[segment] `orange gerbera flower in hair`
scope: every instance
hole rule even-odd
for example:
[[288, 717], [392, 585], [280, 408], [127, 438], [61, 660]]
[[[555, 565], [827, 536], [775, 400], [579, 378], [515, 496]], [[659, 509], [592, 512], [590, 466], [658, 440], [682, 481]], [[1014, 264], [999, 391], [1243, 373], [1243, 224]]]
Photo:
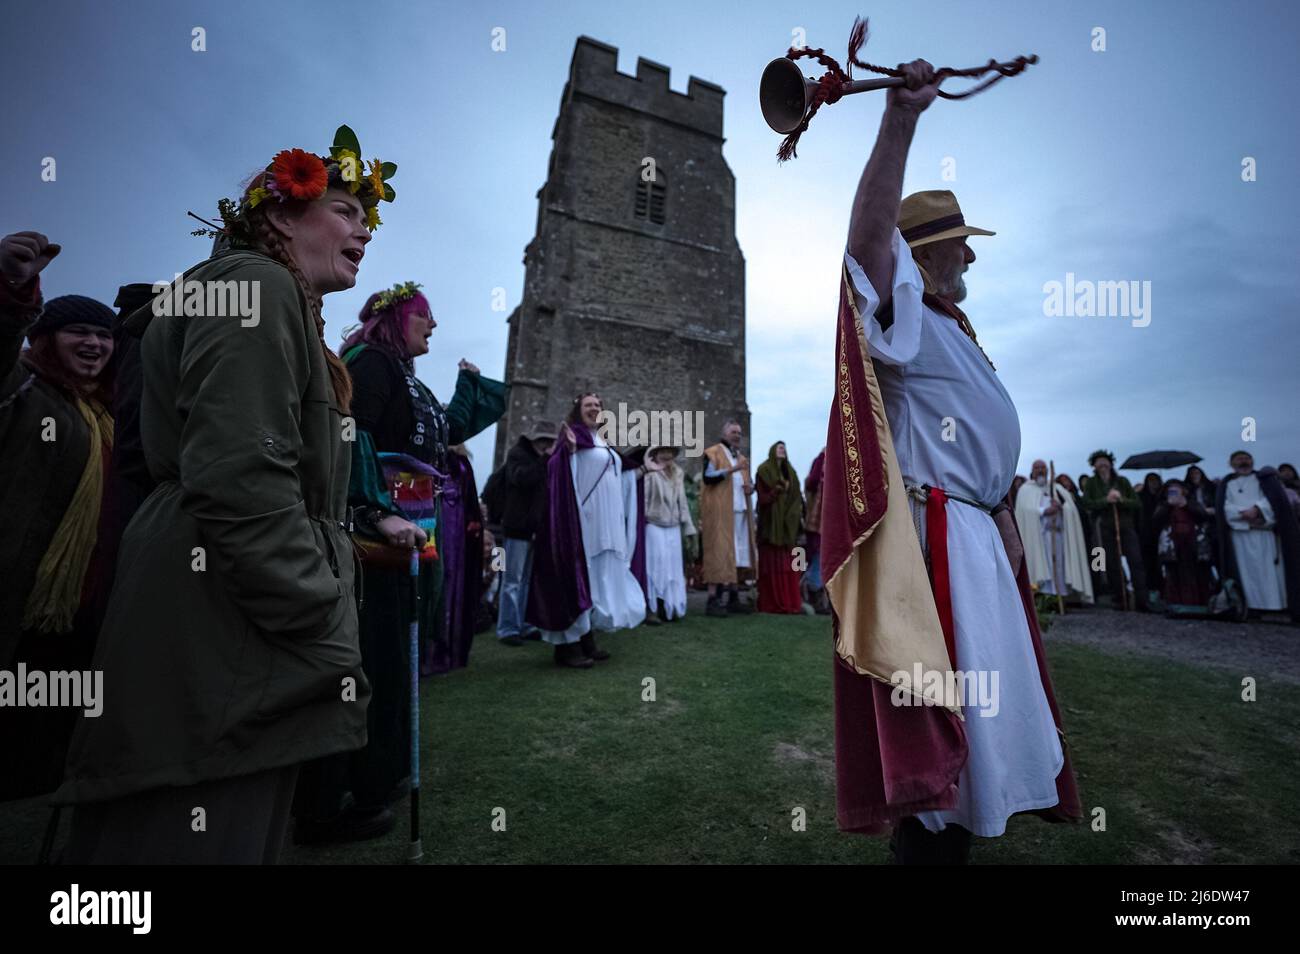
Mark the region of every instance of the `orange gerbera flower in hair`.
[[328, 174], [324, 163], [320, 157], [300, 149], [280, 151], [274, 158], [270, 170], [279, 191], [283, 196], [306, 200], [315, 200], [324, 195], [328, 186]]

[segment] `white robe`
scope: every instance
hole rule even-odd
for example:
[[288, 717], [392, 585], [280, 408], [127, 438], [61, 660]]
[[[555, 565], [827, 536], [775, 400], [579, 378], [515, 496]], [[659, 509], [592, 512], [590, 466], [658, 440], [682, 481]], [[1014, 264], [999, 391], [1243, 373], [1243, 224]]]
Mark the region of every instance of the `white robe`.
[[[1261, 490], [1257, 476], [1253, 474], [1233, 478], [1227, 485], [1224, 506], [1224, 517], [1230, 528], [1239, 581], [1249, 609], [1271, 611], [1287, 609], [1285, 570], [1275, 534], [1276, 516], [1270, 503]], [[1265, 527], [1254, 528], [1239, 516], [1240, 512], [1257, 505], [1265, 521]]]
[[[1059, 802], [1055, 782], [1065, 758], [1044, 691], [1020, 595], [998, 529], [989, 513], [953, 500], [946, 509], [949, 570], [958, 670], [998, 675], [997, 712], [969, 705], [963, 710], [970, 755], [958, 779], [959, 801], [954, 810], [921, 813], [918, 817], [932, 831], [954, 822], [983, 837], [1003, 834], [1007, 818], [1017, 812], [1050, 807]], [[893, 324], [884, 331], [873, 316], [881, 300], [857, 262], [846, 253], [845, 261], [854, 287], [903, 478], [907, 484], [924, 483], [994, 506], [1010, 488], [1021, 449], [1017, 410], [983, 354], [954, 321], [922, 304], [923, 281], [897, 228], [894, 233]], [[924, 509], [914, 505], [914, 510], [924, 537]]]
[[544, 641], [554, 644], [574, 643], [591, 630], [606, 631], [634, 627], [645, 619], [645, 600], [639, 584], [631, 572], [630, 563], [635, 544], [635, 487], [633, 483], [630, 512], [628, 505], [628, 486], [622, 479], [621, 459], [596, 432], [594, 448], [576, 450], [571, 459], [571, 473], [579, 508], [579, 515], [593, 606], [582, 613], [567, 631], [543, 631]]
[[[735, 471], [730, 476], [733, 492], [733, 538], [736, 568], [751, 568], [755, 566], [750, 550], [749, 518], [747, 505], [748, 499], [744, 491], [744, 471]], [[726, 444], [722, 446], [730, 464], [734, 465], [739, 459]]]
[[682, 549], [682, 528], [676, 525], [668, 527], [646, 524], [646, 554], [647, 596], [650, 607], [656, 607], [658, 599], [663, 601], [666, 616], [671, 619], [685, 616], [687, 594]]
[[1043, 515], [1050, 502], [1046, 489], [1029, 480], [1022, 486], [1015, 501], [1015, 518], [1020, 531], [1030, 578], [1042, 592], [1057, 595], [1057, 579], [1063, 584], [1063, 596], [1079, 595], [1084, 603], [1091, 604], [1094, 598], [1081, 519], [1070, 494], [1058, 483], [1054, 495], [1063, 510], [1051, 516]]

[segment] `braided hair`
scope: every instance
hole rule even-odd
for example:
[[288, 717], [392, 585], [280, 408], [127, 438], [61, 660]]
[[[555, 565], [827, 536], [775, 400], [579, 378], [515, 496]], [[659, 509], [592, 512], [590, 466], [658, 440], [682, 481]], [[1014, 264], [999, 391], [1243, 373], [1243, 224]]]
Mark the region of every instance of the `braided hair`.
[[248, 231], [253, 247], [285, 267], [294, 278], [309, 304], [327, 364], [336, 401], [342, 414], [349, 413], [352, 394], [352, 383], [347, 367], [325, 341], [324, 330], [325, 325], [321, 309], [321, 300], [312, 290], [300, 268], [285, 245], [280, 234], [272, 225], [269, 219], [260, 209], [254, 208], [248, 212]]

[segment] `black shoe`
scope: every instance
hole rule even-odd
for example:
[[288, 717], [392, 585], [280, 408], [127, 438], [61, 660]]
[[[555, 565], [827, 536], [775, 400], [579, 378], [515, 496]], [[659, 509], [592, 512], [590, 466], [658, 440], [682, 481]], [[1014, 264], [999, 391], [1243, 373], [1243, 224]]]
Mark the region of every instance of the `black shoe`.
[[504, 637], [500, 637], [499, 642], [503, 645], [513, 647], [523, 646], [524, 642], [524, 639], [516, 634]]
[[542, 631], [534, 627], [531, 627], [522, 634], [522, 639], [526, 641], [542, 641]]
[[318, 822], [303, 818], [296, 819], [293, 840], [296, 845], [310, 845], [353, 842], [373, 839], [388, 834], [396, 825], [396, 815], [387, 808], [365, 811], [350, 808], [328, 822]]
[[657, 615], [648, 610], [643, 620], [645, 625], [654, 626], [661, 625], [661, 620]]
[[895, 865], [964, 865], [968, 863], [971, 837], [971, 833], [963, 827], [950, 823], [940, 832], [931, 832], [915, 817], [901, 819], [891, 835], [890, 846]]
[[671, 619], [668, 616], [664, 602], [661, 599], [656, 601], [656, 615], [659, 620], [664, 623], [675, 621], [675, 618]]
[[581, 653], [589, 660], [598, 661], [604, 661], [610, 659], [610, 653], [599, 648], [596, 644], [594, 634], [589, 632], [581, 637], [579, 645]]
[[572, 668], [587, 669], [593, 666], [593, 660], [584, 656], [580, 643], [570, 643], [568, 644], [556, 644], [555, 649], [555, 665], [565, 668]]
[[754, 612], [754, 607], [749, 603], [734, 594], [726, 606], [726, 612], [730, 614], [750, 614]]
[[706, 608], [706, 615], [713, 617], [724, 617], [728, 615], [727, 610], [719, 596], [710, 596]]

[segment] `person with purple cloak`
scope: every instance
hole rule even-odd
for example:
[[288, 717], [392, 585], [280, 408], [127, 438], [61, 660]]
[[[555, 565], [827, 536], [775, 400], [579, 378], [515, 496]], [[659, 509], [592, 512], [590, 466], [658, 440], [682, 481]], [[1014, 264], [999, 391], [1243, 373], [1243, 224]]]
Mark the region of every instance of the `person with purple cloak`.
[[475, 616], [482, 586], [483, 540], [483, 517], [477, 494], [474, 472], [467, 449], [462, 445], [452, 445], [447, 456], [447, 476], [442, 486], [441, 507], [441, 558], [443, 569], [442, 605], [435, 607], [438, 625], [432, 629], [432, 638], [422, 647], [421, 676], [444, 673], [467, 665], [475, 627]]
[[590, 391], [576, 397], [548, 464], [547, 504], [537, 536], [525, 619], [540, 629], [544, 640], [555, 647], [555, 664], [568, 668], [590, 668], [594, 662], [609, 659], [609, 654], [597, 646], [594, 632], [636, 627], [645, 619], [645, 594], [629, 567], [636, 545], [635, 502], [628, 499], [622, 477], [622, 460], [597, 431], [602, 409], [601, 397]]
[[631, 449], [621, 455], [622, 466], [621, 483], [623, 488], [626, 522], [629, 538], [630, 557], [629, 568], [641, 589], [647, 610], [644, 622], [648, 625], [659, 625], [660, 621], [653, 611], [649, 596], [646, 541], [646, 509], [645, 505], [644, 464], [647, 448], [642, 446]]

